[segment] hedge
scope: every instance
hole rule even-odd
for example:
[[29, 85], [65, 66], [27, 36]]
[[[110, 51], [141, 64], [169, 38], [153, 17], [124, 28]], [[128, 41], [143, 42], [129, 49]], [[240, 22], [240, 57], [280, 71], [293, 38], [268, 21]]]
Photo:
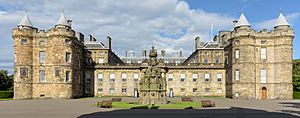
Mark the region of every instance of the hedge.
[[13, 91], [0, 91], [0, 98], [12, 98], [14, 94]]

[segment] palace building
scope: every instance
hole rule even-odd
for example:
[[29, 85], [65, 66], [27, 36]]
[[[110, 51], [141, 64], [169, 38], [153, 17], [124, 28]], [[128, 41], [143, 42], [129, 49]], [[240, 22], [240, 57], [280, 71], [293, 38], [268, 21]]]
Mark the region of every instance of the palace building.
[[[268, 31], [265, 29], [258, 31], [253, 29], [242, 12], [238, 21], [234, 21], [234, 27], [232, 31], [220, 31], [214, 38], [212, 42], [202, 42], [199, 36], [194, 39], [195, 49], [193, 53], [185, 58], [180, 50], [177, 56], [167, 56], [165, 50], [158, 50], [159, 68], [163, 69], [162, 74], [166, 80], [166, 96], [170, 97], [175, 96], [214, 96], [225, 97], [235, 99], [292, 99], [293, 88], [292, 81], [292, 55], [294, 32], [282, 14], [280, 14], [272, 30]], [[148, 69], [149, 52], [143, 48], [141, 56], [135, 56], [133, 52], [126, 51], [125, 56], [121, 58], [112, 51], [111, 37], [107, 36], [107, 40], [106, 44], [97, 42], [95, 37], [88, 35], [87, 39], [83, 34], [72, 29], [72, 21], [66, 19], [63, 12], [58, 21], [53, 28], [46, 30], [40, 30], [32, 25], [27, 12], [18, 26], [12, 30], [12, 35], [14, 42], [14, 99], [61, 98], [67, 99], [85, 96], [131, 96], [140, 97], [140, 92], [141, 78], [145, 77], [143, 70]]]

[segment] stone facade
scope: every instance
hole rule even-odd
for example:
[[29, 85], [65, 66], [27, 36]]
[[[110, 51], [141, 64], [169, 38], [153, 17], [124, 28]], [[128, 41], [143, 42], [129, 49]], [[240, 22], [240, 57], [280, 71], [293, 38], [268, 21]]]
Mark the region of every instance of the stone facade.
[[[71, 27], [70, 20], [66, 20], [63, 14], [57, 24], [52, 28], [46, 31], [34, 28], [30, 22], [27, 13], [18, 27], [13, 29], [15, 74], [14, 83], [14, 99], [56, 98], [73, 98], [85, 96], [131, 96], [138, 97], [140, 93], [140, 85], [143, 74], [143, 70], [148, 67], [144, 64], [148, 61], [146, 50], [143, 50], [142, 58], [127, 58], [121, 59], [112, 51], [111, 44], [112, 39], [108, 36], [106, 45], [99, 43], [91, 34], [84, 40], [84, 35], [80, 33], [76, 33]], [[268, 32], [265, 30], [259, 31], [253, 30], [242, 14], [240, 20], [232, 31], [221, 31], [215, 37], [213, 42], [205, 43], [200, 41], [199, 36], [195, 40], [195, 50], [189, 57], [185, 58], [181, 52], [178, 58], [170, 58], [165, 55], [163, 49], [159, 60], [163, 62], [167, 86], [166, 91], [166, 96], [213, 96], [226, 97], [236, 99], [292, 99], [292, 53], [294, 33], [287, 23], [280, 21], [281, 25], [276, 25], [275, 29]], [[130, 63], [126, 62], [130, 59]]]

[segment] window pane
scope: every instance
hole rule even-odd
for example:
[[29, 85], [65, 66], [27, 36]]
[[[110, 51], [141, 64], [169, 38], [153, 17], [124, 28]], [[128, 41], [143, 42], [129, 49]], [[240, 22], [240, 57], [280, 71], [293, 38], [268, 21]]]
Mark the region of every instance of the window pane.
[[100, 64], [104, 63], [104, 59], [103, 58], [99, 58], [99, 60], [98, 60]]
[[137, 79], [139, 78], [139, 75], [138, 74], [134, 74], [134, 78]]
[[45, 52], [44, 51], [40, 51], [39, 53], [39, 57], [40, 63], [44, 63], [45, 61]]
[[40, 70], [39, 73], [40, 74], [39, 79], [40, 82], [45, 82], [45, 71], [44, 70]]
[[239, 51], [240, 50], [236, 50], [235, 53], [235, 58], [238, 59], [239, 59], [239, 54], [240, 56]]
[[261, 70], [261, 83], [266, 83], [266, 70]]
[[67, 52], [66, 55], [66, 62], [70, 62], [71, 55], [72, 54]]
[[240, 78], [239, 70], [236, 70], [235, 72], [235, 76], [236, 80], [239, 80]]
[[70, 71], [66, 71], [66, 82], [70, 81]]
[[261, 59], [266, 59], [266, 48], [261, 48]]
[[123, 73], [122, 73], [121, 77], [122, 75], [122, 79], [126, 79], [127, 78], [127, 74]]

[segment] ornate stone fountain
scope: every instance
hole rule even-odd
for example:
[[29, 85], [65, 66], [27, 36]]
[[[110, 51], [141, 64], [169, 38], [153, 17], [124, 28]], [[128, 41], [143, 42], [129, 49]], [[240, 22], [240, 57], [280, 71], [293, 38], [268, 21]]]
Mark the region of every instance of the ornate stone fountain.
[[141, 79], [139, 91], [140, 91], [139, 102], [140, 104], [157, 105], [162, 104], [166, 104], [166, 77], [165, 75], [166, 71], [163, 67], [163, 63], [162, 61], [158, 61], [157, 56], [157, 51], [156, 51], [153, 46], [151, 50], [150, 49], [149, 59], [146, 65], [147, 65], [145, 69], [142, 69], [142, 77]]

